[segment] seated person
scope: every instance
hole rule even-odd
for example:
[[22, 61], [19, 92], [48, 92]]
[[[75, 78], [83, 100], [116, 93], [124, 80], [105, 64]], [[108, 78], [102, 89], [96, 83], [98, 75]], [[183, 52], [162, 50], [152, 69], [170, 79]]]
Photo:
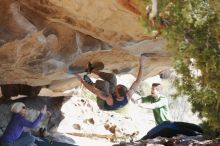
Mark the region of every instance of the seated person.
[[76, 75], [77, 77], [85, 87], [97, 96], [97, 102], [100, 109], [111, 110], [116, 110], [120, 108], [125, 106], [132, 97], [140, 82], [142, 77], [143, 67], [144, 60], [146, 57], [142, 55], [141, 56], [139, 60], [140, 65], [138, 74], [136, 79], [133, 83], [129, 89], [127, 89], [124, 85], [118, 84], [117, 86], [117, 80], [115, 75], [111, 73], [107, 73], [94, 69], [91, 70], [91, 73], [93, 73], [99, 76], [99, 77], [104, 80], [97, 80], [96, 83], [89, 84], [84, 80], [77, 74]]
[[4, 133], [1, 138], [1, 146], [36, 146], [36, 144], [34, 144], [35, 139], [30, 133], [24, 132], [23, 133], [23, 128], [25, 127], [32, 128], [36, 127], [40, 121], [42, 117], [46, 112], [47, 108], [45, 104], [44, 108], [41, 111], [38, 117], [32, 122], [25, 119], [25, 117], [27, 114], [27, 110], [25, 105], [21, 102], [17, 102], [12, 105], [11, 110], [13, 112], [12, 117]]

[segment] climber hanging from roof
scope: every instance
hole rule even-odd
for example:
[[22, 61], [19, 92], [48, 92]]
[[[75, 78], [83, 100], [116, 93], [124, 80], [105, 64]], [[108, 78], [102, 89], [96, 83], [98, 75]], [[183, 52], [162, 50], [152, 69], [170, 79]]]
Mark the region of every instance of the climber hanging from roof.
[[98, 80], [94, 83], [90, 80], [88, 76], [84, 76], [84, 80], [80, 75], [76, 74], [76, 76], [86, 88], [97, 96], [97, 103], [100, 109], [109, 110], [116, 110], [127, 105], [127, 104], [131, 98], [132, 101], [132, 96], [137, 89], [142, 77], [142, 74], [144, 66], [144, 61], [146, 57], [143, 55], [141, 55], [139, 61], [139, 71], [136, 80], [134, 81], [129, 89], [123, 85], [121, 84], [117, 84], [117, 80], [115, 74], [111, 73], [105, 73], [93, 68], [92, 65], [89, 65], [88, 69], [87, 69], [89, 73], [93, 73], [99, 76], [102, 80]]

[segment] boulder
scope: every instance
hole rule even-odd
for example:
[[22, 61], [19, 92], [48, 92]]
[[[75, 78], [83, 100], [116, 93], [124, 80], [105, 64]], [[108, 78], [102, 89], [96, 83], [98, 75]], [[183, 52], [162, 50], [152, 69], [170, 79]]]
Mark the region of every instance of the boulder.
[[[74, 76], [66, 73], [68, 67], [73, 66], [84, 66], [90, 61], [103, 61], [108, 71], [114, 71], [118, 73], [129, 73], [136, 75], [138, 67], [138, 56], [142, 53], [148, 53], [152, 54], [146, 62], [144, 74], [147, 77], [157, 74], [161, 71], [171, 67], [172, 59], [172, 53], [165, 50], [165, 41], [160, 37], [152, 39], [151, 34], [144, 34], [144, 28], [139, 20], [140, 14], [138, 4], [133, 0], [107, 0], [103, 1], [97, 0], [89, 0], [85, 1], [75, 0], [24, 0], [20, 1], [2, 0], [0, 8], [0, 59], [0, 85], [17, 84], [28, 85], [34, 87], [48, 85], [54, 85], [54, 82], [60, 81], [69, 84], [65, 80]], [[72, 84], [71, 87], [76, 86], [76, 84]], [[59, 88], [67, 88], [62, 86]]]

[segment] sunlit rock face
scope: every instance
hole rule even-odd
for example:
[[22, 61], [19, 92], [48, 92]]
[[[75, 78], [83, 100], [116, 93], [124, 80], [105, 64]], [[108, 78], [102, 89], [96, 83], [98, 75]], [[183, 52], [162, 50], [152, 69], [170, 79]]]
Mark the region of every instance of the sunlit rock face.
[[80, 65], [84, 66], [90, 61], [103, 61], [105, 64], [105, 69], [119, 73], [132, 73], [136, 76], [138, 64], [138, 56], [142, 53], [150, 53], [152, 56], [146, 61], [145, 76], [152, 76], [171, 66], [171, 54], [165, 50], [165, 41], [161, 38], [153, 40], [145, 40], [144, 30], [139, 20], [138, 10], [132, 11], [123, 5], [127, 6], [124, 2], [116, 0], [107, 0], [103, 1], [97, 0], [88, 0], [84, 1], [80, 0], [21, 0], [17, 1], [7, 0], [1, 0], [0, 11], [0, 84], [24, 84], [34, 86], [39, 86], [51, 84], [55, 80], [62, 80], [67, 78], [66, 69], [70, 66]]

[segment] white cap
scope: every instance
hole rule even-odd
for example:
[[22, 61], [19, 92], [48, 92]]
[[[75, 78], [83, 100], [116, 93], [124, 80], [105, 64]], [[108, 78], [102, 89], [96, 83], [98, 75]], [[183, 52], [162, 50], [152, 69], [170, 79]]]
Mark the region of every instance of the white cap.
[[11, 108], [11, 112], [16, 113], [22, 112], [20, 111], [24, 108], [22, 107], [25, 107], [25, 104], [21, 102], [17, 102], [13, 104]]

